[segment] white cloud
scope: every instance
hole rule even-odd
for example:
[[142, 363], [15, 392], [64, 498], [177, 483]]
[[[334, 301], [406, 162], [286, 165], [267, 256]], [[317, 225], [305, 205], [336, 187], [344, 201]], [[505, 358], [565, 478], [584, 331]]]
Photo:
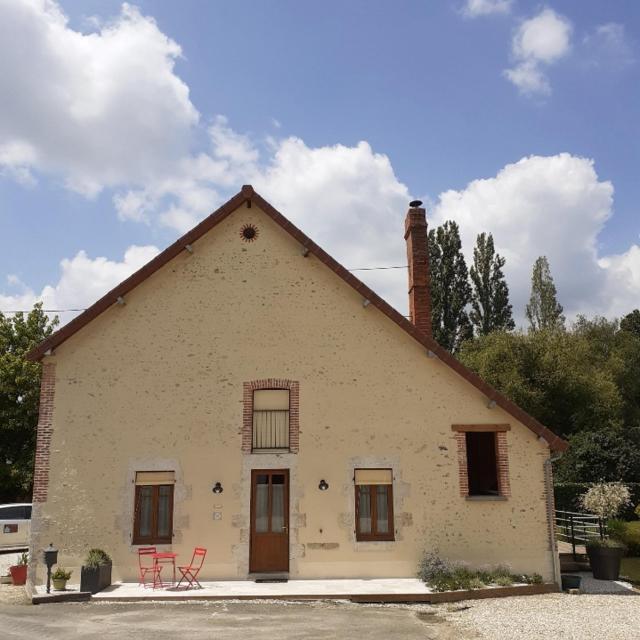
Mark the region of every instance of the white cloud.
[[597, 264], [606, 271], [606, 288], [607, 294], [606, 305], [601, 309], [604, 315], [619, 317], [628, 313], [635, 308], [640, 307], [640, 245], [634, 244], [626, 252], [601, 258]]
[[536, 60], [547, 63], [551, 63], [562, 57], [568, 52], [570, 45], [571, 24], [567, 19], [550, 9], [544, 9], [540, 14], [522, 23], [516, 33], [512, 44], [514, 54], [519, 58]]
[[0, 144], [0, 176], [11, 178], [23, 186], [28, 187], [32, 187], [36, 185], [36, 180], [29, 167], [34, 164], [36, 157], [36, 152], [30, 145], [24, 142], [16, 141]]
[[505, 70], [504, 75], [524, 94], [549, 94], [550, 86], [541, 66], [555, 63], [569, 52], [571, 45], [572, 25], [568, 19], [549, 8], [545, 8], [537, 15], [521, 23], [513, 37], [512, 44], [512, 54], [516, 64], [512, 68]]
[[226, 117], [217, 116], [207, 130], [209, 149], [196, 155], [186, 155], [175, 162], [170, 173], [163, 172], [146, 181], [145, 186], [118, 192], [113, 198], [119, 218], [149, 223], [156, 218], [162, 225], [184, 232], [213, 210], [222, 200], [217, 189], [237, 189], [243, 180], [248, 181], [258, 173], [259, 151], [247, 135], [238, 133], [231, 128]]
[[548, 256], [560, 299], [570, 317], [578, 313], [603, 313], [611, 315], [626, 313], [635, 306], [640, 295], [640, 271], [632, 272], [640, 266], [640, 248], [634, 245], [624, 255], [607, 257], [598, 255], [598, 235], [612, 214], [613, 188], [612, 183], [598, 179], [592, 160], [564, 153], [550, 157], [531, 156], [506, 166], [493, 178], [475, 180], [459, 191], [452, 190], [441, 194], [432, 218], [434, 225], [454, 218], [460, 226], [467, 258], [471, 261], [476, 235], [483, 231], [492, 232], [499, 252], [507, 258], [506, 270], [514, 311], [522, 323], [525, 304], [529, 296], [531, 271], [534, 260], [540, 255]]
[[505, 14], [511, 11], [513, 0], [466, 0], [461, 13], [466, 17], [472, 18], [494, 14]]
[[[263, 165], [257, 165], [249, 138], [218, 130], [210, 155], [204, 154], [186, 159], [175, 179], [162, 181], [152, 188], [122, 194], [116, 202], [120, 216], [162, 224], [185, 232], [223, 200], [214, 187], [221, 183], [235, 193], [241, 183], [251, 183], [268, 200], [347, 267], [406, 265], [406, 252], [402, 236], [404, 219], [410, 197], [406, 186], [399, 182], [387, 156], [375, 153], [365, 141], [351, 147], [340, 145], [312, 148], [296, 137], [273, 142], [272, 155]], [[0, 306], [21, 304], [20, 308], [27, 308], [37, 297], [46, 297], [49, 305], [85, 306], [106, 289], [101, 278], [85, 275], [90, 266], [107, 269], [109, 275], [114, 274], [113, 264], [101, 258], [92, 261], [81, 251], [73, 260], [63, 260], [63, 275], [58, 286], [46, 287], [40, 296], [31, 291], [22, 296], [0, 296]], [[406, 309], [406, 270], [359, 272], [359, 276], [400, 309]], [[97, 281], [97, 287], [89, 291], [86, 282]], [[71, 277], [81, 268], [83, 277]], [[122, 279], [129, 274], [119, 273]]]
[[0, 163], [7, 175], [33, 183], [32, 169], [56, 175], [71, 189], [92, 198], [104, 187], [125, 183], [145, 183], [149, 178], [169, 169], [189, 148], [192, 130], [198, 121], [198, 113], [190, 101], [188, 87], [174, 74], [174, 63], [181, 54], [180, 46], [162, 33], [153, 19], [141, 15], [137, 8], [124, 3], [119, 15], [112, 21], [96, 25], [94, 31], [85, 34], [71, 29], [60, 7], [51, 0], [0, 1], [0, 75], [3, 81], [3, 96], [0, 102]]
[[593, 31], [584, 36], [582, 43], [585, 50], [585, 61], [588, 67], [601, 67], [613, 69], [621, 69], [635, 62], [635, 57], [633, 47], [622, 24], [610, 22], [605, 24], [598, 25]]
[[[339, 145], [311, 148], [298, 138], [290, 137], [279, 142], [269, 163], [253, 177], [252, 182], [257, 191], [267, 199], [321, 246], [326, 249], [347, 268], [398, 265], [406, 265], [406, 250], [402, 239], [404, 219], [410, 197], [407, 187], [397, 180], [388, 156], [373, 152], [368, 142], [361, 142], [353, 147]], [[400, 309], [406, 309], [406, 270], [384, 271], [360, 272], [356, 274]]]
[[[60, 264], [61, 273], [57, 283], [46, 285], [39, 294], [22, 284], [17, 276], [10, 276], [9, 284], [14, 287], [19, 287], [21, 291], [14, 294], [0, 294], [0, 311], [29, 310], [35, 302], [42, 301], [45, 309], [78, 309], [86, 308], [154, 257], [160, 251], [154, 246], [140, 246], [132, 245], [126, 251], [122, 261], [113, 261], [104, 257], [90, 258], [85, 251], [80, 251], [71, 259], [64, 258]], [[71, 312], [58, 314], [62, 322], [66, 322], [78, 313]]]
[[[506, 271], [516, 318], [523, 324], [523, 309], [529, 294], [532, 263], [540, 255], [548, 255], [561, 302], [570, 318], [578, 313], [620, 315], [636, 307], [640, 294], [640, 246], [632, 244], [626, 252], [603, 256], [598, 250], [598, 236], [613, 210], [613, 184], [598, 178], [593, 161], [564, 153], [549, 157], [531, 156], [506, 166], [494, 177], [472, 181], [464, 189], [444, 191], [427, 214], [431, 228], [451, 218], [460, 224], [465, 252], [470, 263], [476, 235], [485, 230], [493, 233], [498, 251], [507, 258]], [[340, 145], [312, 148], [296, 137], [275, 142], [273, 154], [263, 166], [251, 167], [250, 175], [242, 176], [306, 233], [348, 268], [406, 265], [403, 222], [410, 196], [407, 188], [396, 177], [388, 157], [374, 152], [366, 141], [351, 147]], [[131, 247], [121, 263], [101, 258], [91, 259], [83, 252], [63, 262], [61, 279], [38, 294], [28, 289], [13, 295], [0, 295], [0, 308], [28, 308], [37, 299], [44, 299], [48, 308], [85, 307], [157, 253], [156, 247]], [[407, 313], [406, 270], [357, 272], [358, 276], [403, 313]], [[150, 213], [174, 218], [163, 223], [185, 228], [192, 223], [191, 214], [174, 204]], [[202, 193], [193, 196], [195, 207], [210, 200]], [[14, 277], [9, 284], [15, 287], [18, 282]], [[190, 201], [185, 191], [184, 202]]]
[[526, 61], [520, 63], [513, 68], [505, 70], [505, 75], [523, 94], [530, 95], [536, 94], [543, 95], [547, 95], [551, 93], [551, 88], [545, 73], [541, 71], [538, 64], [533, 61]]
[[[235, 131], [224, 116], [215, 117], [206, 129], [196, 129], [200, 117], [190, 101], [188, 88], [175, 74], [174, 65], [181, 48], [159, 31], [155, 22], [127, 4], [111, 22], [92, 21], [86, 34], [70, 29], [59, 7], [50, 0], [0, 1], [0, 70], [5, 88], [0, 106], [0, 172], [29, 186], [42, 174], [59, 176], [69, 187], [91, 197], [105, 187], [113, 189], [114, 208], [121, 219], [186, 231], [245, 183], [249, 183], [348, 268], [406, 264], [402, 225], [410, 195], [406, 186], [398, 180], [388, 157], [373, 150], [368, 143], [311, 147], [298, 137], [262, 139]], [[507, 269], [515, 310], [520, 316], [528, 293], [531, 264], [538, 255], [548, 255], [562, 301], [570, 315], [581, 311], [620, 314], [637, 305], [640, 250], [635, 244], [620, 255], [598, 255], [597, 236], [612, 212], [613, 186], [598, 178], [591, 160], [563, 154], [550, 157], [530, 157], [506, 166], [493, 178], [473, 181], [464, 189], [442, 193], [430, 217], [431, 226], [451, 217], [460, 221], [467, 253], [471, 254], [477, 232], [492, 231], [500, 251], [508, 258]], [[62, 261], [60, 279], [37, 293], [13, 278], [7, 283], [19, 291], [0, 296], [0, 308], [28, 308], [37, 299], [44, 299], [47, 308], [75, 308], [87, 306], [158, 252], [155, 247], [130, 247], [121, 262], [89, 257], [83, 252]], [[551, 90], [543, 68], [567, 55], [571, 45], [571, 24], [550, 9], [521, 24], [513, 40], [514, 67], [505, 74], [524, 93], [541, 95]], [[406, 313], [406, 270], [361, 272], [357, 274], [399, 309]], [[618, 27], [604, 25], [592, 35], [612, 47], [623, 34]], [[208, 146], [193, 154], [192, 135], [205, 130]], [[467, 4], [480, 15], [481, 9], [502, 4], [486, 1]]]

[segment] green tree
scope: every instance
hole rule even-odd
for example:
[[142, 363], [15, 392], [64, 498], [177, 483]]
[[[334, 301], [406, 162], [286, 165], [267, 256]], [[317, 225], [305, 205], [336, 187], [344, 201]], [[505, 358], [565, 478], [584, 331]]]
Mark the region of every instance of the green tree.
[[563, 437], [580, 431], [619, 428], [623, 425], [624, 401], [614, 371], [600, 354], [594, 353], [592, 341], [585, 336], [571, 332], [541, 331], [522, 333], [495, 332], [465, 343], [458, 357], [488, 382], [500, 390], [541, 422]]
[[634, 310], [622, 318], [620, 322], [620, 329], [634, 334], [640, 338], [640, 309], [634, 309]]
[[570, 447], [556, 465], [554, 472], [554, 480], [558, 482], [588, 482], [611, 481], [640, 482], [640, 429], [635, 428], [630, 430], [618, 429], [579, 432], [569, 437]]
[[533, 267], [531, 291], [529, 303], [527, 304], [525, 313], [532, 330], [563, 330], [565, 321], [562, 307], [557, 300], [557, 291], [550, 270], [548, 259], [544, 256], [540, 256], [535, 262]]
[[471, 290], [468, 280], [468, 272], [462, 249], [458, 225], [453, 221], [447, 221], [436, 229], [430, 230], [428, 239], [430, 267], [432, 314], [432, 328], [433, 336], [440, 345], [451, 352], [456, 352], [464, 341], [472, 336], [472, 329], [466, 309], [470, 301]]
[[36, 304], [28, 314], [18, 313], [9, 318], [0, 312], [0, 501], [9, 501], [29, 498], [32, 489], [35, 443], [38, 415], [41, 365], [25, 360], [25, 354], [33, 347], [51, 334], [58, 323], [58, 318], [50, 320], [42, 310], [42, 304]]
[[505, 264], [505, 259], [495, 252], [492, 234], [481, 233], [477, 237], [476, 246], [474, 250], [474, 262], [470, 269], [470, 276], [472, 284], [471, 304], [472, 308], [469, 316], [477, 335], [485, 335], [497, 330], [512, 330], [515, 326], [512, 315], [512, 307], [509, 301], [509, 289], [502, 270]]
[[590, 346], [589, 355], [596, 369], [602, 372], [606, 371], [616, 385], [622, 401], [622, 423], [628, 428], [640, 427], [640, 335], [620, 329], [616, 321], [610, 321], [601, 317], [597, 317], [591, 320], [580, 315], [573, 327], [573, 333], [585, 339]]
[[640, 480], [640, 337], [630, 332], [619, 330], [617, 322], [601, 318], [587, 319], [580, 316], [569, 331], [540, 330], [523, 333], [494, 332], [465, 343], [458, 355], [459, 359], [491, 384], [556, 433], [570, 441], [570, 448], [555, 466], [557, 481], [581, 482], [621, 480], [631, 482]]

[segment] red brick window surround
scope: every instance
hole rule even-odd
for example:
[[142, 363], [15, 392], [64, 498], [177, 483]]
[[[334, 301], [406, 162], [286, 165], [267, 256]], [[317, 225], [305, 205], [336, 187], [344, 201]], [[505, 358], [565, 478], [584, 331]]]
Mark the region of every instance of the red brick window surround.
[[289, 390], [289, 453], [298, 453], [299, 449], [299, 382], [286, 379], [270, 378], [251, 381], [243, 383], [243, 422], [241, 434], [241, 449], [244, 454], [251, 454], [253, 450], [253, 435], [254, 391], [261, 390]]
[[[457, 445], [458, 471], [460, 494], [464, 498], [476, 499], [507, 498], [511, 496], [508, 461], [507, 433], [510, 429], [510, 424], [456, 424], [452, 425]], [[468, 443], [485, 448], [479, 450], [487, 457], [495, 456], [495, 473], [497, 484], [497, 495], [483, 495], [474, 490], [475, 478], [470, 478], [470, 473], [475, 475], [476, 469], [469, 466], [478, 464], [473, 451], [468, 451]]]
[[55, 389], [55, 363], [44, 363], [42, 367], [40, 390], [39, 415], [37, 429], [35, 461], [33, 488], [33, 503], [47, 502], [48, 493], [51, 439], [53, 428], [53, 413]]

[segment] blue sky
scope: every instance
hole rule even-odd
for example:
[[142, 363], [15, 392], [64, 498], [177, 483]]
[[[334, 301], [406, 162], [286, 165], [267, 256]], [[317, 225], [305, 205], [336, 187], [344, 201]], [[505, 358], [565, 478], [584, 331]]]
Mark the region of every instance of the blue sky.
[[[516, 315], [521, 318], [532, 260], [547, 253], [567, 311], [619, 315], [640, 305], [640, 180], [640, 6], [639, 2], [464, 0], [421, 2], [138, 2], [124, 7], [120, 2], [27, 0], [0, 5], [0, 73], [8, 99], [0, 110], [0, 309], [23, 308], [37, 298], [56, 308], [84, 307], [249, 181], [348, 267], [385, 265], [403, 261], [401, 224], [409, 195], [425, 198], [433, 225], [451, 217], [459, 221], [468, 255], [477, 231], [493, 231], [506, 263]], [[405, 307], [404, 274], [373, 273], [368, 281], [398, 307]]]

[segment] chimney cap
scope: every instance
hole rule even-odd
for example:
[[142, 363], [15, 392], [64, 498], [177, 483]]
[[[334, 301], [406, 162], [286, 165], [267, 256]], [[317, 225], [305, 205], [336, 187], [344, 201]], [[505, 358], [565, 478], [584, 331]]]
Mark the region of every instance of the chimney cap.
[[412, 200], [409, 204], [410, 207], [413, 208], [418, 208], [424, 203], [420, 200]]

